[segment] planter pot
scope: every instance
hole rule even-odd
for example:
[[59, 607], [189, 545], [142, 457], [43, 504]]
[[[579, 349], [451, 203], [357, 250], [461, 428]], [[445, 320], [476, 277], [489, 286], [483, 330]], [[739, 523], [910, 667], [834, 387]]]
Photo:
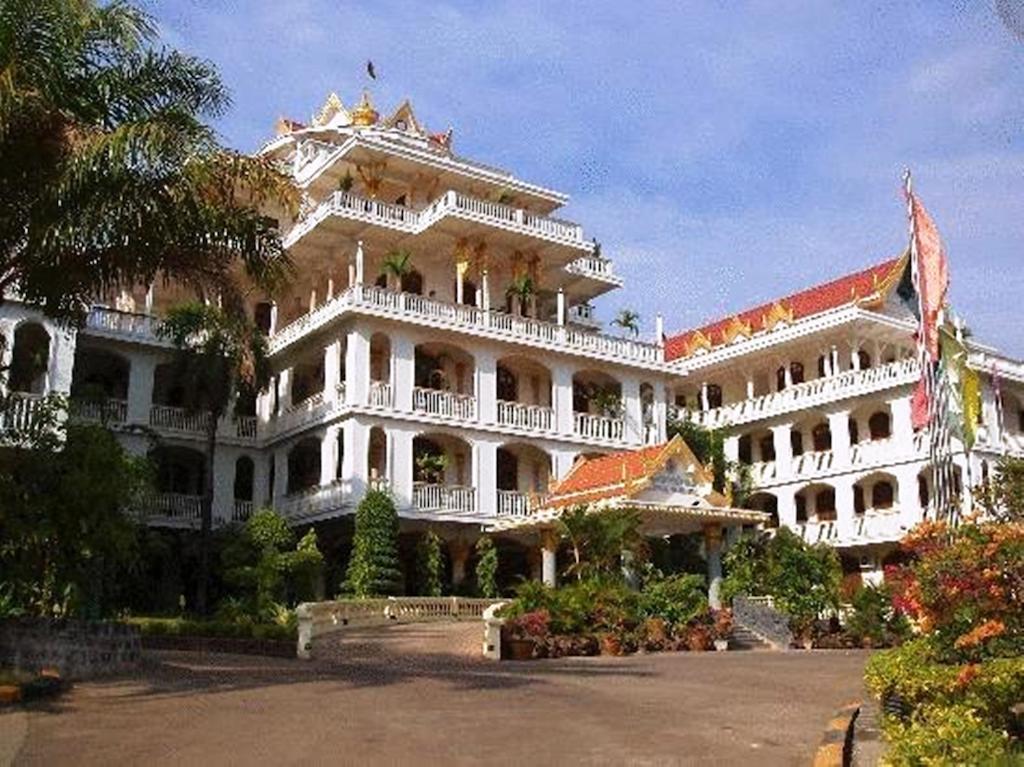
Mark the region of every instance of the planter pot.
[[601, 638], [601, 654], [606, 655], [618, 656], [622, 654], [623, 650], [621, 643], [616, 636], [607, 635]]
[[719, 652], [726, 651], [728, 648], [728, 639], [715, 639], [714, 644], [715, 650]]
[[534, 646], [534, 641], [527, 639], [508, 639], [505, 644], [508, 649], [508, 659], [518, 661], [533, 660]]

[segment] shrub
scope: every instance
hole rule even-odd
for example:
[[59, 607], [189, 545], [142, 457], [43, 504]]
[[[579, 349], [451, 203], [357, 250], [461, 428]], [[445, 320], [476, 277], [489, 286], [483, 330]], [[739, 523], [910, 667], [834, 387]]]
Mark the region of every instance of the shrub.
[[875, 647], [882, 647], [900, 643], [910, 635], [910, 626], [905, 616], [893, 607], [891, 596], [891, 589], [885, 585], [879, 587], [868, 585], [858, 590], [854, 595], [852, 601], [853, 611], [847, 619], [845, 628], [847, 633], [859, 644], [869, 644]]
[[284, 623], [257, 623], [250, 620], [235, 621], [219, 620], [195, 620], [180, 618], [134, 617], [125, 619], [125, 622], [138, 627], [142, 636], [172, 636], [253, 639], [264, 639], [282, 641], [293, 641], [297, 639], [297, 624], [293, 612], [290, 619]]
[[490, 598], [497, 598], [499, 591], [497, 581], [497, 574], [499, 565], [497, 548], [490, 537], [484, 536], [478, 540], [475, 547], [478, 557], [476, 568], [476, 579], [478, 592], [481, 597]]
[[385, 596], [401, 594], [402, 589], [402, 576], [398, 555], [398, 541], [399, 525], [397, 513], [392, 498], [385, 491], [369, 490], [356, 509], [353, 549], [347, 572], [345, 589], [357, 597]]
[[663, 619], [671, 626], [681, 626], [707, 614], [709, 609], [707, 600], [705, 580], [702, 576], [690, 574], [682, 574], [661, 578], [657, 578], [645, 585], [640, 596], [640, 605], [642, 616], [648, 618], [655, 617]]
[[996, 730], [982, 720], [974, 709], [967, 705], [959, 704], [950, 706], [934, 706], [926, 708], [907, 725], [896, 725], [885, 761], [894, 767], [916, 767], [920, 765], [955, 765], [1008, 763], [1008, 742], [1005, 734]]
[[417, 542], [416, 555], [417, 591], [420, 596], [441, 596], [442, 592], [443, 568], [443, 563], [440, 538], [432, 530], [428, 530]]

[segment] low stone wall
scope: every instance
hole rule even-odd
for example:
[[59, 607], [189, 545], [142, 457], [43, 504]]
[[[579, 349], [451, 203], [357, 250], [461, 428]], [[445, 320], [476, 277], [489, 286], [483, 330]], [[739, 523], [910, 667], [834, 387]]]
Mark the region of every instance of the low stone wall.
[[0, 665], [31, 672], [37, 672], [45, 668], [57, 669], [64, 679], [79, 679], [127, 671], [136, 668], [141, 658], [141, 642], [138, 628], [120, 623], [71, 619], [57, 620], [38, 618], [17, 618], [0, 621]]
[[788, 616], [762, 601], [750, 599], [741, 595], [733, 598], [732, 607], [734, 620], [765, 639], [781, 650], [787, 650], [792, 644], [794, 639], [789, 627], [789, 620]]
[[255, 639], [158, 635], [142, 637], [142, 645], [144, 650], [176, 650], [203, 653], [221, 653], [255, 655], [288, 658], [296, 658], [296, 643], [291, 641]]

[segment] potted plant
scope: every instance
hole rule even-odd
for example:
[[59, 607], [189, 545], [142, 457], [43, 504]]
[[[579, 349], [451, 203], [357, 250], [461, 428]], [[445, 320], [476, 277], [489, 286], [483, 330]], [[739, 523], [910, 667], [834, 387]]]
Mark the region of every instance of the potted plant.
[[400, 291], [403, 278], [411, 274], [413, 270], [413, 266], [411, 262], [411, 255], [408, 250], [396, 249], [387, 253], [381, 265], [381, 275], [386, 277], [389, 285], [394, 284]]
[[448, 456], [444, 454], [424, 453], [416, 457], [415, 463], [423, 482], [430, 484], [441, 484], [449, 464]]
[[523, 274], [515, 277], [509, 285], [506, 291], [506, 297], [510, 300], [513, 313], [517, 316], [526, 315], [526, 309], [529, 304], [530, 299], [534, 293], [534, 287], [533, 280], [527, 275]]
[[701, 622], [695, 622], [687, 629], [686, 640], [689, 651], [705, 651], [709, 649], [712, 643], [711, 632], [705, 624]]
[[726, 651], [733, 626], [733, 618], [732, 611], [727, 608], [723, 608], [716, 611], [714, 615], [714, 620], [712, 626], [712, 635], [714, 646], [716, 651]]
[[550, 616], [547, 610], [541, 609], [519, 615], [507, 621], [504, 627], [505, 633], [503, 646], [507, 647], [509, 660], [529, 660], [534, 658], [537, 650], [544, 646], [549, 633]]
[[339, 180], [338, 189], [343, 192], [350, 192], [354, 184], [354, 179], [350, 170], [347, 170], [345, 175]]

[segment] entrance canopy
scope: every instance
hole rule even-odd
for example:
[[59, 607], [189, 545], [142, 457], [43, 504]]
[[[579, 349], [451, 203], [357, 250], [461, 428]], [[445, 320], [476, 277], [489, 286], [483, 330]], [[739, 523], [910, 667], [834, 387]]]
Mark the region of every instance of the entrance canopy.
[[678, 435], [667, 443], [578, 461], [564, 478], [552, 487], [550, 494], [527, 515], [500, 519], [491, 529], [495, 532], [514, 534], [540, 532], [553, 529], [560, 516], [569, 509], [583, 505], [595, 513], [606, 509], [625, 508], [637, 511], [641, 519], [641, 531], [650, 536], [681, 534], [767, 522], [771, 516], [759, 511], [731, 508], [726, 497], [712, 488], [712, 474], [700, 463], [683, 440]]

